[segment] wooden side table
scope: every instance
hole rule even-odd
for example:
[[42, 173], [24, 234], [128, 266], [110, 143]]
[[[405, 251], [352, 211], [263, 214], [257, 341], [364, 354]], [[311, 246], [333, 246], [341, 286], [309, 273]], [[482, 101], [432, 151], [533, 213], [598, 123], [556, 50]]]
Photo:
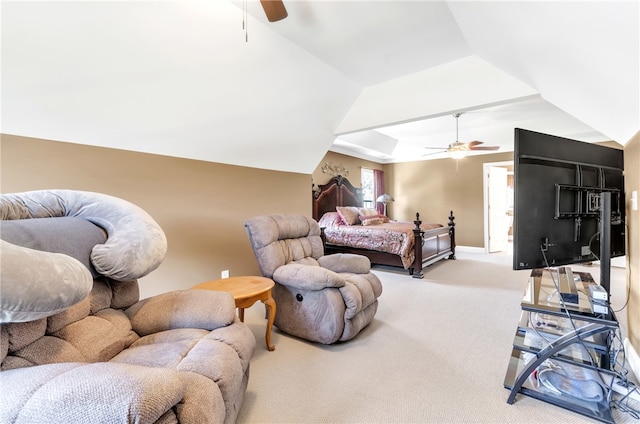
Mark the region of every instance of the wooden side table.
[[240, 320], [244, 323], [244, 309], [249, 307], [259, 300], [266, 306], [268, 319], [265, 338], [268, 351], [273, 351], [276, 347], [270, 343], [271, 334], [276, 312], [276, 304], [272, 296], [272, 289], [275, 283], [271, 279], [257, 276], [239, 276], [224, 279], [208, 281], [192, 287], [192, 289], [200, 289], [230, 292], [234, 297]]

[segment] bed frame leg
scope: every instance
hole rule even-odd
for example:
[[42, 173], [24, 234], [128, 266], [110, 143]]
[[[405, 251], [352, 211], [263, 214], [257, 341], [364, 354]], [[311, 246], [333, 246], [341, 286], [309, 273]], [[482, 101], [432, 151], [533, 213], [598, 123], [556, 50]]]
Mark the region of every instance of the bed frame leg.
[[422, 279], [424, 276], [422, 270], [422, 253], [423, 237], [424, 231], [420, 228], [421, 222], [419, 214], [417, 211], [416, 216], [416, 220], [414, 221], [415, 227], [413, 230], [414, 234], [414, 250], [415, 258], [412, 266], [410, 271], [410, 275], [417, 279]]
[[449, 232], [450, 236], [451, 246], [451, 252], [452, 252], [448, 257], [448, 259], [454, 260], [456, 259], [455, 254], [456, 243], [455, 242], [455, 216], [453, 215], [453, 211], [451, 210], [448, 218], [449, 220], [448, 224], [450, 228]]

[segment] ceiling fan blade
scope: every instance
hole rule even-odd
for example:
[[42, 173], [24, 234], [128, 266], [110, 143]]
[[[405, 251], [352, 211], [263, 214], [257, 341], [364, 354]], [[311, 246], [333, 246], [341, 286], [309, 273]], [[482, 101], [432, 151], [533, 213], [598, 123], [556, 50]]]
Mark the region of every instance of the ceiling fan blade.
[[427, 153], [420, 155], [423, 157], [433, 155], [444, 153], [447, 153], [448, 151], [449, 150], [445, 149], [440, 148], [440, 151]]
[[448, 150], [444, 147], [424, 147], [424, 149], [426, 149], [441, 150], [445, 151]]
[[283, 19], [287, 17], [288, 15], [287, 11], [284, 5], [282, 0], [259, 0], [262, 6], [269, 22], [275, 22]]
[[492, 151], [497, 150], [501, 147], [497, 146], [473, 146], [468, 148], [470, 149], [468, 150], [479, 150]]
[[467, 144], [469, 148], [482, 144], [484, 144], [484, 142], [475, 140], [468, 143]]

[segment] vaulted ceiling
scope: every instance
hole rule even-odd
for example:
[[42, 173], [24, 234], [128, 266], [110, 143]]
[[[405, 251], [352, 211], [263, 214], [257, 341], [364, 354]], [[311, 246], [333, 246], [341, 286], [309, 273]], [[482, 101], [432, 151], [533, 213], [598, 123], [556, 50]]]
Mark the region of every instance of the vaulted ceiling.
[[148, 1], [2, 2], [2, 133], [284, 171], [311, 173], [329, 149], [382, 162], [426, 159], [424, 146], [445, 146], [456, 140], [453, 113], [464, 112], [459, 120], [461, 142], [476, 139], [508, 151], [513, 147], [513, 128], [519, 127], [585, 141], [614, 140], [624, 145], [640, 128], [640, 13], [638, 1], [545, 2], [284, 0], [290, 16], [281, 22], [268, 23], [258, 1], [228, 0], [184, 0], [176, 1]]

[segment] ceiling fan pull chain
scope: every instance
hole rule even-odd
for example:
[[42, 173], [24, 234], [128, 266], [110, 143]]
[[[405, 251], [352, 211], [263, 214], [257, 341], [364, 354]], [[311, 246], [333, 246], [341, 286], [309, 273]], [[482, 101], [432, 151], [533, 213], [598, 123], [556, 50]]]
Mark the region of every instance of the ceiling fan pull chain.
[[247, 0], [243, 0], [243, 14], [242, 27], [245, 33], [245, 42], [248, 42], [248, 19], [247, 4]]

